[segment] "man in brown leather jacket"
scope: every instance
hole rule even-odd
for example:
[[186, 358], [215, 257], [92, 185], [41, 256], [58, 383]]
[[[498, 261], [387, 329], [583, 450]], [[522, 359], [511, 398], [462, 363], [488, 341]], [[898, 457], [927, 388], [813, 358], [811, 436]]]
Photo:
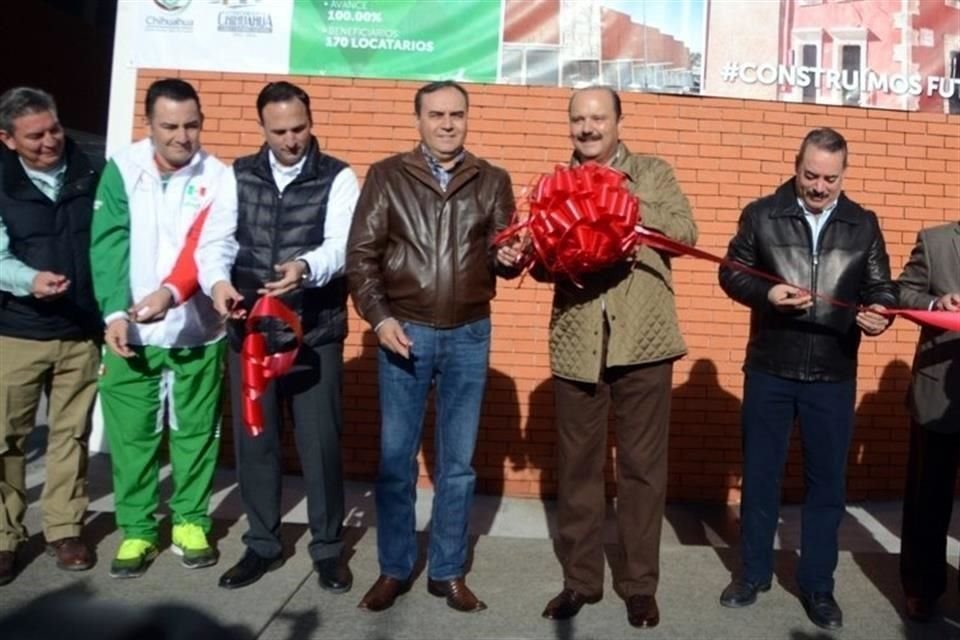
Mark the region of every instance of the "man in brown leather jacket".
[[506, 172], [467, 152], [463, 146], [467, 130], [468, 96], [463, 87], [449, 80], [421, 86], [415, 97], [416, 124], [422, 140], [412, 151], [394, 155], [369, 167], [348, 239], [346, 270], [355, 307], [376, 333], [380, 343], [378, 358], [381, 426], [380, 460], [376, 491], [378, 550], [381, 575], [359, 604], [360, 608], [375, 612], [391, 607], [398, 595], [408, 590], [417, 553], [414, 506], [418, 467], [416, 462], [428, 392], [435, 385], [436, 411], [435, 489], [428, 556], [428, 591], [458, 611], [473, 612], [487, 608], [464, 583], [467, 548], [467, 525], [476, 476], [471, 467], [487, 373], [490, 342], [490, 300], [494, 297], [496, 275], [518, 275], [509, 249], [492, 249], [493, 236], [508, 225], [515, 208], [510, 179]]

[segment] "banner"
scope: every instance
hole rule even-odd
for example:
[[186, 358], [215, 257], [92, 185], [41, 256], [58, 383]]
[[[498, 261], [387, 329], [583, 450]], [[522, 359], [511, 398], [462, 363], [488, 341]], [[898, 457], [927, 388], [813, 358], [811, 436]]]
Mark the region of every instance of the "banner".
[[455, 2], [390, 2], [329, 0], [320, 2], [296, 2], [294, 6], [292, 39], [290, 49], [290, 73], [298, 74], [414, 79], [452, 79], [479, 82], [496, 82], [501, 12], [501, 2], [488, 0], [459, 0]]
[[960, 0], [493, 0], [138, 0], [137, 35], [131, 57], [133, 66], [203, 70], [432, 80], [449, 78], [472, 82], [576, 87], [602, 83], [624, 91], [644, 91], [960, 114]]

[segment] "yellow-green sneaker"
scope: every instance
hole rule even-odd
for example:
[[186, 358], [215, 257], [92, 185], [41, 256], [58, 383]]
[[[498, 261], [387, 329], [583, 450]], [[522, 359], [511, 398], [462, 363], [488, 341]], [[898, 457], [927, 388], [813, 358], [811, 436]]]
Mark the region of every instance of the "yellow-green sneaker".
[[159, 550], [155, 544], [143, 539], [130, 538], [123, 541], [120, 546], [110, 568], [109, 575], [114, 578], [137, 578], [144, 574], [152, 561], [157, 557]]
[[189, 569], [208, 567], [216, 564], [218, 557], [216, 552], [209, 544], [205, 533], [199, 525], [188, 523], [173, 525], [171, 551], [180, 556], [182, 565]]

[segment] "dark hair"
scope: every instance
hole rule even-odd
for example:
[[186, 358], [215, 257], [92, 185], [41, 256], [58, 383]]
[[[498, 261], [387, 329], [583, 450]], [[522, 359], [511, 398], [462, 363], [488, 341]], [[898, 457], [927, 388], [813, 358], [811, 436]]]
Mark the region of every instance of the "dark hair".
[[48, 93], [39, 89], [21, 86], [12, 88], [0, 95], [0, 129], [13, 135], [13, 121], [20, 117], [34, 113], [51, 112], [55, 114], [57, 110], [53, 97]]
[[571, 111], [573, 99], [581, 92], [591, 90], [600, 90], [608, 92], [611, 98], [616, 118], [619, 120], [622, 115], [622, 109], [621, 98], [615, 89], [608, 85], [596, 85], [575, 90], [571, 95], [568, 104], [568, 113]]
[[149, 87], [146, 94], [145, 103], [145, 112], [148, 119], [152, 118], [155, 104], [159, 98], [166, 98], [176, 102], [184, 102], [190, 100], [195, 101], [199, 111], [201, 108], [200, 100], [196, 91], [192, 85], [184, 80], [173, 78], [167, 78], [153, 82]]
[[469, 98], [468, 93], [464, 87], [455, 81], [451, 80], [444, 80], [429, 83], [419, 88], [416, 93], [414, 101], [415, 115], [420, 116], [423, 96], [447, 88], [453, 88], [459, 91], [463, 97], [467, 108], [469, 108]]
[[806, 150], [808, 146], [813, 146], [819, 149], [833, 153], [842, 152], [843, 156], [843, 168], [847, 167], [847, 155], [848, 151], [846, 141], [842, 135], [834, 129], [825, 127], [811, 130], [805, 137], [796, 156], [795, 163], [795, 169], [799, 169]]
[[312, 123], [312, 116], [310, 108], [310, 99], [308, 94], [298, 86], [286, 81], [270, 82], [262, 88], [257, 98], [256, 105], [259, 119], [262, 123], [263, 118], [262, 116], [263, 110], [268, 104], [280, 102], [286, 102], [294, 100], [298, 100], [302, 102], [306, 109], [309, 121]]

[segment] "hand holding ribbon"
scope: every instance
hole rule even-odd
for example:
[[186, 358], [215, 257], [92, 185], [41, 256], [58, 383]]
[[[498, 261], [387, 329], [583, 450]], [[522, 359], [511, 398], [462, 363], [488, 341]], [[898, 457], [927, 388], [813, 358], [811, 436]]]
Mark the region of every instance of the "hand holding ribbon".
[[[637, 230], [639, 242], [656, 249], [676, 255], [685, 255], [707, 260], [744, 272], [765, 280], [795, 288], [799, 287], [775, 276], [735, 261], [720, 257], [673, 240], [657, 232], [638, 226]], [[874, 309], [869, 310], [889, 317], [902, 316], [920, 325], [935, 327], [950, 331], [960, 331], [960, 311], [937, 310], [929, 311], [906, 309]], [[812, 294], [832, 305], [858, 309], [860, 311], [867, 309], [853, 303], [832, 298], [823, 294]]]

